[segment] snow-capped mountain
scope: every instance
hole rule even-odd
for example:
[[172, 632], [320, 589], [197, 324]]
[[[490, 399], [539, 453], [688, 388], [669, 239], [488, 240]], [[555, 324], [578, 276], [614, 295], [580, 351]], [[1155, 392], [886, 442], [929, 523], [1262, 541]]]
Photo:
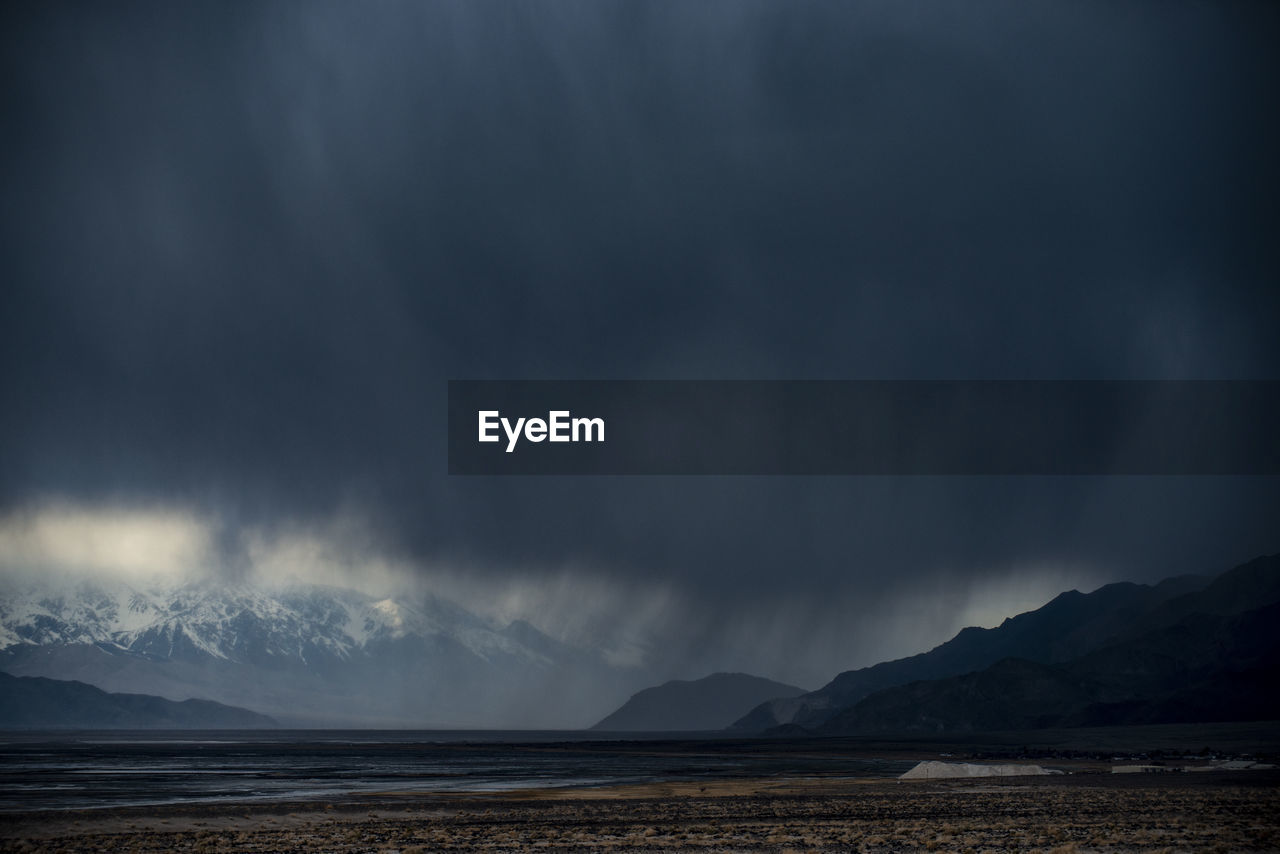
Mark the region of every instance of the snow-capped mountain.
[[85, 581], [67, 587], [33, 584], [0, 594], [0, 669], [15, 674], [77, 679], [111, 691], [141, 691], [177, 699], [195, 696], [248, 707], [300, 723], [432, 726], [575, 726], [639, 677], [610, 669], [595, 654], [563, 645], [523, 621], [501, 628], [435, 595], [381, 598], [346, 589], [298, 583], [272, 587], [202, 581], [170, 586]]
[[351, 660], [372, 645], [409, 636], [451, 638], [479, 657], [523, 656], [538, 664], [551, 663], [543, 656], [528, 649], [458, 606], [430, 596], [418, 601], [396, 598], [375, 598], [350, 590], [295, 583], [272, 591], [244, 585], [224, 586], [199, 581], [172, 588], [140, 588], [121, 583], [81, 582], [69, 591], [31, 590], [0, 602], [0, 650], [23, 644], [103, 644], [127, 651], [168, 658], [209, 656], [238, 662], [261, 661], [264, 657], [292, 658], [305, 665], [310, 660], [328, 658]]

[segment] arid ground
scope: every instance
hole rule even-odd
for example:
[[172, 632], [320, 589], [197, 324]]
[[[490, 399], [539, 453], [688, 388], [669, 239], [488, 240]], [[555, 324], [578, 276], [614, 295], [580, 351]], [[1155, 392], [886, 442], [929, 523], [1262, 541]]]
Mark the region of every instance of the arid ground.
[[555, 849], [566, 851], [1026, 851], [1063, 852], [1280, 850], [1280, 772], [1254, 772], [1136, 775], [1112, 775], [1104, 769], [1082, 768], [1068, 776], [929, 782], [862, 781], [847, 779], [771, 779], [445, 796], [418, 794], [380, 795], [341, 802], [139, 808], [11, 815], [0, 818], [0, 848], [6, 851], [129, 852], [394, 852]]

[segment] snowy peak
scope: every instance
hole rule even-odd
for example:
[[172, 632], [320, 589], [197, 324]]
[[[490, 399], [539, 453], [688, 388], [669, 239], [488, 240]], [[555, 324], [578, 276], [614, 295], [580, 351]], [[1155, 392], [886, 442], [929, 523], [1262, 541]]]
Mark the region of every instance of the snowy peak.
[[194, 697], [251, 709], [297, 726], [528, 728], [589, 724], [633, 692], [642, 674], [612, 667], [596, 650], [567, 646], [526, 623], [498, 626], [445, 599], [431, 595], [370, 596], [356, 590], [294, 582], [272, 586], [195, 582], [164, 584], [109, 582], [73, 584], [0, 578], [0, 671], [15, 675], [81, 681], [109, 692], [144, 693], [179, 701]]
[[97, 644], [155, 658], [196, 660], [206, 657], [244, 663], [263, 664], [293, 660], [309, 665], [327, 661], [349, 661], [367, 654], [371, 648], [415, 638], [450, 642], [487, 661], [497, 657], [521, 659], [530, 664], [548, 664], [548, 659], [537, 643], [528, 645], [454, 604], [433, 596], [375, 598], [352, 590], [296, 583], [278, 588], [193, 582], [172, 586], [136, 586], [120, 582], [83, 582], [66, 589], [31, 587], [0, 598], [0, 650], [22, 645]]

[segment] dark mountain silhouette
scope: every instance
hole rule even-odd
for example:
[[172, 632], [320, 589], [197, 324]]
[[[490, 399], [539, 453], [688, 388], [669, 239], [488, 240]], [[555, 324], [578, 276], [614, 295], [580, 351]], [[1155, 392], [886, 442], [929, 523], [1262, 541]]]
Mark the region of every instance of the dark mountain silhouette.
[[1280, 604], [1227, 616], [1195, 613], [1174, 624], [1101, 649], [1062, 665], [1047, 665], [1011, 657], [981, 671], [947, 679], [918, 682], [877, 692], [832, 717], [816, 731], [828, 735], [894, 731], [959, 732], [1080, 726], [1261, 720], [1280, 719]]
[[1014, 656], [1027, 664], [1055, 665], [1073, 661], [1092, 652], [1174, 624], [1193, 614], [1228, 615], [1280, 601], [1280, 554], [1256, 559], [1215, 577], [1182, 576], [1151, 585], [1112, 583], [1086, 595], [1074, 590], [1061, 594], [1040, 609], [1011, 617], [994, 629], [966, 628], [949, 641], [926, 653], [840, 674], [825, 687], [800, 697], [764, 702], [734, 724], [734, 730], [759, 731], [788, 725], [811, 730], [821, 729], [827, 721], [876, 692], [920, 681], [944, 679], [983, 670]]
[[145, 728], [180, 729], [192, 728], [215, 729], [273, 728], [278, 725], [272, 718], [241, 708], [205, 700], [191, 699], [179, 702], [144, 694], [108, 693], [85, 683], [36, 677], [17, 677], [0, 672], [0, 727], [13, 729], [80, 728], [86, 729]]
[[690, 731], [723, 729], [765, 698], [796, 696], [804, 693], [805, 689], [742, 673], [717, 673], [695, 681], [674, 680], [636, 693], [620, 708], [595, 725], [592, 729], [610, 731]]

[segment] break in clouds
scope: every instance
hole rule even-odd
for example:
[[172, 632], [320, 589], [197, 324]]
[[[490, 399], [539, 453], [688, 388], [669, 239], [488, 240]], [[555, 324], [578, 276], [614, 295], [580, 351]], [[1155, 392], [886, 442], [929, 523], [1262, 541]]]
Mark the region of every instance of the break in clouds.
[[1271, 478], [451, 478], [444, 473], [447, 379], [1276, 378], [1278, 364], [1275, 213], [1279, 135], [1272, 93], [1279, 12], [1268, 4], [1094, 4], [990, 2], [923, 14], [900, 3], [477, 4], [7, 7], [0, 30], [5, 63], [0, 312], [0, 566], [7, 577], [49, 570], [139, 578], [158, 572], [277, 583], [290, 576], [362, 588], [428, 587], [497, 623], [524, 618], [552, 636], [681, 678], [735, 668], [816, 688], [840, 670], [931, 647], [967, 623], [991, 624], [1067, 588], [1219, 570], [1280, 547], [1274, 524], [1280, 489]]

